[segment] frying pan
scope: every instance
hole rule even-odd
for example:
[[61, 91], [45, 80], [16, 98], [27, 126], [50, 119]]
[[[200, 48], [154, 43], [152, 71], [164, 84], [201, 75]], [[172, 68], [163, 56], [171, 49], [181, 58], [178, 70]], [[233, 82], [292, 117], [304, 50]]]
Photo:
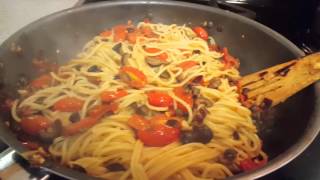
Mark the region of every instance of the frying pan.
[[[96, 3], [63, 11], [43, 18], [23, 28], [8, 39], [0, 46], [1, 70], [1, 92], [13, 92], [20, 76], [25, 75], [31, 79], [35, 76], [31, 63], [32, 58], [41, 50], [48, 59], [62, 64], [81, 50], [82, 46], [94, 36], [104, 29], [120, 23], [124, 23], [130, 19], [136, 22], [148, 17], [154, 22], [169, 24], [174, 23], [178, 24], [199, 25], [205, 21], [211, 21], [214, 25], [207, 30], [215, 39], [218, 44], [224, 47], [228, 47], [231, 53], [241, 60], [241, 74], [245, 74], [295, 58], [305, 55], [295, 45], [274, 31], [258, 23], [230, 12], [200, 5], [188, 3], [168, 1], [122, 1], [120, 2], [108, 2]], [[320, 121], [319, 100], [320, 90], [318, 82], [297, 94], [284, 103], [265, 113], [262, 119], [257, 121], [260, 131], [260, 136], [263, 141], [263, 148], [271, 159], [269, 163], [263, 167], [254, 171], [239, 174], [233, 177], [241, 179], [254, 179], [265, 175], [283, 166], [301, 153], [312, 141], [316, 136], [320, 128]], [[93, 179], [85, 174], [60, 165], [56, 162], [47, 161], [42, 168], [70, 179]], [[0, 137], [13, 148], [20, 153], [25, 151], [18, 141], [15, 134], [3, 123], [9, 117], [1, 117], [0, 126]], [[17, 54], [10, 51], [13, 45], [21, 47], [23, 51]]]

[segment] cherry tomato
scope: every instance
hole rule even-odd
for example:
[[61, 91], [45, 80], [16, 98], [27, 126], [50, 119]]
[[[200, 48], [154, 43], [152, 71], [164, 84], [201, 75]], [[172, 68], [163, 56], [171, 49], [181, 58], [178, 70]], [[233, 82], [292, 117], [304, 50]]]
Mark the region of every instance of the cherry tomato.
[[242, 160], [240, 163], [240, 168], [244, 171], [248, 171], [256, 169], [266, 164], [267, 162], [267, 160], [264, 160], [259, 162], [255, 162], [251, 159], [250, 158], [248, 159]]
[[[154, 116], [150, 119], [151, 127], [159, 126], [157, 125], [162, 125], [170, 127], [172, 127], [172, 126], [177, 128], [181, 128], [182, 124], [182, 119], [181, 119], [177, 117], [168, 117], [167, 115], [163, 114], [159, 114]], [[175, 122], [172, 122], [173, 121]]]
[[128, 125], [136, 130], [145, 130], [150, 128], [150, 121], [145, 119], [141, 116], [137, 115], [134, 115], [128, 119]]
[[144, 73], [137, 69], [133, 67], [127, 66], [125, 66], [120, 69], [120, 79], [126, 83], [130, 86], [134, 88], [143, 88], [147, 83], [147, 78], [144, 74]]
[[193, 30], [197, 35], [199, 37], [205, 40], [208, 40], [208, 35], [207, 31], [203, 28], [199, 26], [195, 27], [194, 26]]
[[155, 35], [150, 27], [141, 27], [140, 30], [142, 34], [146, 37], [150, 38], [155, 36]]
[[177, 66], [183, 69], [184, 70], [186, 70], [195, 66], [198, 65], [198, 62], [194, 61], [186, 61], [181, 63]]
[[52, 77], [50, 75], [46, 74], [44, 75], [43, 75], [36, 79], [31, 82], [31, 86], [34, 88], [44, 88], [49, 86], [52, 80]]
[[[156, 58], [161, 60], [162, 61], [166, 62], [167, 58], [168, 60], [168, 55], [166, 53], [162, 53], [160, 54], [154, 57], [156, 57]], [[156, 53], [160, 52], [160, 50], [156, 48], [146, 48], [145, 51], [149, 53]]]
[[103, 102], [110, 102], [118, 99], [127, 95], [128, 94], [126, 90], [122, 90], [120, 89], [116, 91], [103, 91], [100, 95], [100, 97]]
[[239, 62], [237, 59], [230, 55], [227, 48], [223, 48], [223, 54], [224, 52], [223, 60], [224, 68], [227, 69], [234, 67], [235, 68], [239, 68], [240, 63]]
[[[193, 105], [193, 98], [191, 93], [186, 93], [184, 89], [181, 87], [177, 87], [173, 90], [175, 94], [175, 95], [184, 101], [189, 105], [192, 107]], [[177, 104], [178, 109], [179, 109], [184, 112], [188, 112], [185, 106], [180, 103]]]
[[76, 98], [74, 97], [65, 97], [56, 102], [53, 107], [54, 109], [55, 110], [65, 112], [75, 112], [80, 111], [84, 103], [84, 101]]
[[94, 117], [87, 117], [75, 123], [73, 123], [65, 127], [64, 130], [63, 134], [66, 136], [69, 136], [82, 132], [87, 129], [92, 127], [93, 126], [98, 123], [99, 119]]
[[137, 135], [138, 137], [144, 144], [148, 146], [159, 147], [164, 146], [171, 143], [176, 141], [179, 139], [180, 131], [178, 128], [175, 128], [162, 125], [159, 125], [152, 128], [153, 129], [142, 130], [138, 130]]
[[127, 32], [127, 25], [118, 25], [113, 28], [114, 36], [114, 41], [116, 42], [120, 41], [124, 41], [126, 40]]
[[173, 105], [173, 101], [172, 97], [167, 94], [167, 93], [159, 91], [153, 91], [148, 93], [147, 92], [148, 100], [149, 104], [154, 106], [161, 107], [169, 107]]
[[45, 117], [40, 115], [33, 115], [35, 116], [30, 116], [23, 119], [22, 119], [20, 123], [22, 130], [28, 134], [32, 135], [36, 135], [42, 130], [47, 128], [51, 126], [51, 121]]
[[93, 108], [89, 110], [88, 115], [89, 113], [89, 117], [93, 117], [99, 119], [105, 115], [106, 113], [111, 112], [113, 113], [117, 111], [118, 107], [118, 104], [114, 103], [110, 104], [107, 104], [97, 105], [93, 107]]

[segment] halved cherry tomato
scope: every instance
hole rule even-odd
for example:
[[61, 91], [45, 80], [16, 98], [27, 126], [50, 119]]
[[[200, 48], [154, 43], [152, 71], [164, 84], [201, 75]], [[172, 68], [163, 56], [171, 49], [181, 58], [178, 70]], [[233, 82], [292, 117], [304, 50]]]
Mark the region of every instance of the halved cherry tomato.
[[[193, 98], [191, 93], [187, 93], [182, 87], [176, 87], [175, 89], [174, 87], [174, 91], [173, 89], [175, 95], [184, 101], [189, 105], [192, 107], [193, 105]], [[184, 112], [188, 112], [185, 106], [180, 103], [177, 104], [178, 109], [182, 110]]]
[[197, 35], [199, 37], [205, 40], [208, 40], [208, 35], [207, 31], [203, 28], [199, 26], [195, 27], [194, 26], [193, 30]]
[[255, 162], [251, 159], [250, 158], [248, 159], [242, 160], [240, 163], [240, 168], [244, 171], [248, 171], [256, 169], [266, 164], [267, 162], [267, 160], [263, 160], [259, 162]]
[[154, 106], [161, 107], [169, 107], [173, 105], [173, 101], [172, 97], [167, 94], [167, 93], [159, 91], [153, 91], [148, 93], [147, 92], [148, 100], [149, 104]]
[[101, 38], [102, 37], [109, 37], [112, 33], [112, 31], [108, 30], [106, 30], [100, 33]]
[[144, 144], [148, 146], [159, 147], [164, 146], [178, 140], [179, 138], [180, 133], [180, 129], [166, 126], [162, 125], [159, 125], [152, 128], [153, 129], [142, 130], [138, 130], [137, 135], [137, 136]]
[[45, 117], [40, 115], [33, 115], [35, 116], [30, 116], [22, 119], [20, 123], [22, 130], [28, 134], [32, 135], [36, 135], [42, 130], [47, 128], [51, 126], [51, 121]]
[[129, 42], [130, 43], [134, 44], [135, 42], [136, 44], [136, 41], [138, 34], [137, 32], [130, 32], [129, 34], [128, 32], [127, 39]]
[[[166, 62], [167, 58], [168, 60], [168, 55], [166, 53], [162, 53], [160, 54], [154, 57], [156, 57], [156, 58]], [[145, 51], [149, 53], [156, 53], [160, 52], [160, 49], [154, 48], [146, 48]]]
[[141, 26], [140, 31], [145, 37], [149, 37], [150, 38], [155, 36], [155, 35], [150, 27], [148, 27], [144, 26], [146, 27], [142, 27]]
[[89, 117], [99, 118], [103, 117], [106, 113], [111, 112], [113, 113], [117, 111], [118, 107], [118, 104], [114, 103], [110, 104], [107, 104], [97, 105], [93, 107], [93, 108], [89, 110], [88, 115], [89, 113]]
[[50, 75], [46, 74], [44, 75], [43, 75], [36, 79], [31, 82], [31, 86], [34, 88], [44, 88], [49, 86], [52, 80], [52, 77]]
[[120, 79], [126, 83], [130, 86], [134, 88], [140, 88], [144, 87], [147, 83], [147, 78], [144, 74], [144, 73], [137, 69], [133, 67], [127, 66], [125, 66], [120, 69]]
[[186, 61], [181, 63], [177, 66], [183, 69], [184, 70], [186, 70], [195, 66], [198, 65], [198, 62], [194, 61]]
[[126, 40], [127, 32], [127, 25], [118, 25], [113, 28], [114, 36], [114, 40], [115, 42], [122, 41]]
[[127, 95], [128, 95], [127, 91], [125, 90], [120, 89], [116, 91], [103, 91], [100, 95], [101, 100], [104, 102], [110, 102], [118, 99]]
[[80, 111], [84, 103], [84, 101], [74, 97], [65, 97], [56, 102], [53, 107], [54, 109], [55, 110], [65, 112], [75, 112]]
[[75, 123], [73, 123], [65, 127], [64, 130], [63, 134], [66, 136], [70, 136], [84, 131], [85, 130], [93, 126], [98, 123], [99, 119], [94, 117], [87, 117]]
[[224, 54], [223, 58], [224, 68], [227, 69], [234, 67], [235, 68], [239, 68], [240, 63], [239, 62], [237, 59], [230, 55], [227, 48], [223, 48], [223, 52]]
[[145, 130], [150, 128], [150, 122], [151, 121], [147, 120], [141, 116], [137, 115], [134, 115], [128, 119], [128, 125], [136, 130]]

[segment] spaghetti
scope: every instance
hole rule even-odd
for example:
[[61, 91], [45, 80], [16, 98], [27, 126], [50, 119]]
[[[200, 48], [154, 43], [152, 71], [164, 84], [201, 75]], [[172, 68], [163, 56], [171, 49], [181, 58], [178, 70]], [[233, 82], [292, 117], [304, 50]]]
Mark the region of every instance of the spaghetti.
[[237, 69], [238, 63], [226, 50], [220, 51], [215, 44], [211, 44], [206, 40], [210, 39], [202, 27], [190, 28], [185, 26], [157, 24], [141, 21], [136, 27], [130, 24], [117, 26], [103, 32], [88, 43], [77, 57], [59, 68], [32, 81], [29, 87], [30, 94], [14, 101], [11, 113], [14, 119], [19, 122], [26, 133], [42, 138], [59, 127], [63, 129], [51, 139], [48, 152], [63, 164], [73, 168], [80, 168], [90, 175], [106, 179], [209, 179], [222, 179], [243, 171], [254, 169], [265, 163], [268, 158], [262, 150], [262, 144], [257, 134], [257, 130], [251, 119], [251, 112], [239, 102], [238, 86], [232, 82], [240, 77]]

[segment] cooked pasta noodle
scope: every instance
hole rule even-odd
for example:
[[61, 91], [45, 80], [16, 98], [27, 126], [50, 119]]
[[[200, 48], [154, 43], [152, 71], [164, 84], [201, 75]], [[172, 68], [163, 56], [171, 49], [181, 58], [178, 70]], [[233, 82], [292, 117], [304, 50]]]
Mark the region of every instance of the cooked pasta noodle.
[[[114, 101], [119, 105], [115, 114], [103, 116], [101, 120], [92, 127], [74, 135], [56, 137], [48, 149], [53, 158], [59, 159], [61, 163], [70, 167], [80, 167], [90, 175], [107, 179], [134, 179], [138, 180], [157, 179], [222, 179], [233, 175], [235, 171], [231, 166], [239, 167], [243, 160], [259, 157], [259, 161], [267, 160], [267, 156], [262, 150], [262, 143], [257, 134], [257, 129], [253, 123], [250, 110], [240, 104], [236, 85], [231, 84], [228, 78], [238, 79], [240, 77], [237, 69], [233, 67], [225, 69], [222, 60], [224, 54], [210, 49], [206, 41], [196, 36], [195, 32], [190, 28], [185, 26], [157, 24], [140, 22], [136, 28], [149, 28], [153, 33], [153, 37], [138, 36], [134, 44], [123, 40], [117, 50], [119, 43], [114, 40], [114, 30], [107, 36], [98, 35], [88, 43], [77, 57], [65, 65], [59, 67], [58, 71], [50, 73], [51, 83], [48, 87], [37, 90], [29, 96], [15, 101], [12, 110], [12, 117], [19, 122], [24, 118], [18, 112], [23, 109], [29, 108], [34, 112], [40, 112], [52, 122], [58, 120], [65, 127], [72, 124], [69, 119], [73, 112], [58, 112], [53, 106], [62, 99], [66, 97], [72, 97], [84, 101], [79, 112], [80, 119], [86, 118], [94, 107], [102, 104], [101, 95], [104, 91], [116, 91], [124, 88], [128, 94]], [[203, 84], [199, 83], [191, 88], [197, 90], [200, 96], [210, 101], [213, 105], [207, 108], [208, 113], [202, 122], [213, 132], [213, 137], [208, 143], [194, 142], [183, 144], [179, 140], [160, 147], [152, 147], [145, 145], [143, 141], [137, 138], [135, 129], [128, 125], [127, 121], [135, 112], [136, 105], [140, 106], [145, 105], [149, 111], [168, 114], [177, 111], [181, 105], [186, 109], [182, 129], [191, 129], [195, 113], [194, 107], [173, 92], [175, 88], [184, 86], [200, 76]], [[147, 83], [144, 87], [138, 88], [129, 87], [127, 82], [118, 79], [122, 64], [124, 54], [127, 55], [127, 66], [136, 68], [146, 76]], [[154, 91], [166, 93], [174, 100], [172, 107], [157, 106], [149, 103], [147, 94]], [[161, 56], [164, 52], [167, 56], [166, 62], [156, 67], [151, 66], [145, 61], [149, 57]], [[232, 149], [236, 151], [236, 157], [230, 165], [222, 160], [226, 149]], [[221, 83], [215, 88], [210, 88], [206, 83], [218, 78]], [[192, 61], [196, 64], [186, 70], [180, 67], [181, 63]], [[113, 164], [119, 164], [123, 167], [116, 171], [105, 168]], [[145, 48], [156, 48], [157, 52], [148, 52]], [[94, 67], [94, 71], [89, 70]]]

